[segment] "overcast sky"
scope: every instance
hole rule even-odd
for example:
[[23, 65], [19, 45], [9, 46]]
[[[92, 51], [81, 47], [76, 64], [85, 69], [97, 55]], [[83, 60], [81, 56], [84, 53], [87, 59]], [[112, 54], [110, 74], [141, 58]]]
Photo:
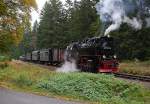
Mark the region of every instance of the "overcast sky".
[[[35, 20], [39, 20], [39, 16], [40, 12], [44, 5], [47, 0], [36, 0], [38, 8], [38, 11], [32, 11], [31, 16], [32, 14], [32, 21], [31, 19], [32, 24], [33, 24]], [[63, 1], [64, 1], [65, 0], [63, 0]]]
[[[32, 16], [32, 21], [31, 19], [32, 25], [36, 19], [37, 20], [39, 21], [39, 16], [40, 12], [44, 5], [46, 1], [49, 1], [47, 0], [36, 0], [38, 7], [38, 12], [34, 11], [33, 10], [31, 14]], [[63, 2], [65, 2], [65, 0], [60, 0]]]

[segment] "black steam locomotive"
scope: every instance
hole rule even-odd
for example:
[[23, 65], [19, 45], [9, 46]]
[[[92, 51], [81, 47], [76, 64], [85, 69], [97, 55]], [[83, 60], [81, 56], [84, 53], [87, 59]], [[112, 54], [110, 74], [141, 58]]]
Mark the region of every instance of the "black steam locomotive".
[[112, 37], [108, 37], [106, 36], [104, 37], [98, 37], [90, 38], [86, 39], [81, 42], [76, 42], [72, 43], [68, 46], [66, 50], [60, 49], [55, 49], [49, 48], [51, 49], [46, 49], [42, 50], [34, 51], [31, 53], [27, 53], [26, 55], [19, 57], [23, 60], [36, 62], [54, 64], [60, 64], [64, 62], [65, 61], [74, 62], [75, 60], [78, 69], [81, 69], [81, 71], [90, 72], [117, 72], [118, 70], [118, 63], [117, 58], [115, 54], [114, 45], [114, 41]]
[[81, 42], [75, 42], [68, 46], [66, 52], [67, 50], [67, 60], [76, 60], [77, 67], [83, 71], [92, 72], [117, 72], [118, 70], [118, 65], [117, 56], [115, 55], [114, 44], [114, 39], [111, 37], [96, 37], [92, 38], [86, 39]]

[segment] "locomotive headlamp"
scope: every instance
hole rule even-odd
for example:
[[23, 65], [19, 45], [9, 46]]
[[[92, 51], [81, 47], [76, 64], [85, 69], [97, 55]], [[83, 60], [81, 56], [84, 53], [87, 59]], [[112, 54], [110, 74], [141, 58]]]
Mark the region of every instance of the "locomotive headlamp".
[[117, 57], [115, 54], [114, 56], [115, 60]]
[[103, 55], [103, 58], [106, 59], [106, 57], [107, 56]]

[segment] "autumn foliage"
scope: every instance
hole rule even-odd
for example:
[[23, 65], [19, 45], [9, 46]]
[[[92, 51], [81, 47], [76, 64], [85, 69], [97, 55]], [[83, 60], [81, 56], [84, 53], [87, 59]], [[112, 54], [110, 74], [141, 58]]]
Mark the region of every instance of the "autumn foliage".
[[16, 45], [21, 41], [22, 37], [23, 34], [26, 28], [26, 27], [30, 27], [30, 13], [32, 8], [36, 9], [37, 8], [35, 0], [4, 0], [0, 0], [0, 52], [5, 52], [9, 50], [9, 49], [12, 45]]

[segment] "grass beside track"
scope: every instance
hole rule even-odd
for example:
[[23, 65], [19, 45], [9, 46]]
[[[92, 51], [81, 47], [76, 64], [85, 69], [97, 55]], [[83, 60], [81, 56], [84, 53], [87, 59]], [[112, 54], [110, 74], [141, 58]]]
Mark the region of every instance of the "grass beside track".
[[137, 62], [129, 61], [125, 61], [127, 62], [122, 62], [120, 65], [120, 72], [127, 73], [131, 74], [138, 75], [150, 76], [150, 61], [142, 62]]
[[150, 90], [146, 89], [139, 85], [126, 82], [117, 79], [111, 75], [96, 74], [84, 73], [60, 73], [52, 72], [46, 69], [41, 68], [37, 66], [31, 64], [27, 64], [19, 61], [14, 61], [16, 62], [10, 62], [8, 67], [6, 68], [0, 69], [0, 86], [7, 87], [13, 89], [30, 92], [33, 93], [37, 93], [41, 95], [44, 95], [52, 97], [57, 97], [65, 99], [72, 100], [86, 101], [90, 103], [109, 104], [149, 104], [150, 100]]

